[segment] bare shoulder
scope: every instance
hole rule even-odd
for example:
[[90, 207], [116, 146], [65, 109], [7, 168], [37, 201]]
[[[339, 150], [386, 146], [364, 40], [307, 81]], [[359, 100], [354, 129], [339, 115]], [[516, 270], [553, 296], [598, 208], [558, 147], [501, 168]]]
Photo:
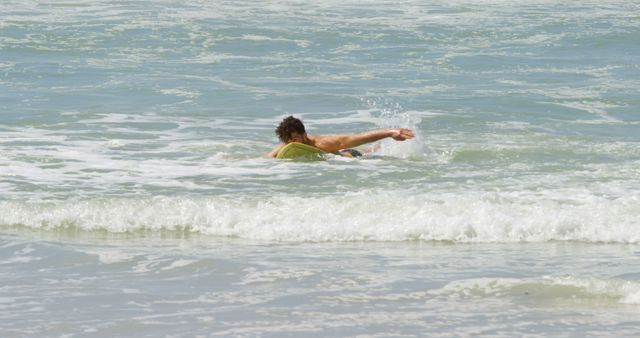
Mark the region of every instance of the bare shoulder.
[[264, 155], [266, 157], [275, 158], [280, 150], [286, 145], [284, 144], [279, 144], [272, 150]]
[[309, 138], [313, 141], [313, 145], [318, 148], [330, 153], [336, 152], [340, 146], [340, 139], [345, 135], [314, 135]]

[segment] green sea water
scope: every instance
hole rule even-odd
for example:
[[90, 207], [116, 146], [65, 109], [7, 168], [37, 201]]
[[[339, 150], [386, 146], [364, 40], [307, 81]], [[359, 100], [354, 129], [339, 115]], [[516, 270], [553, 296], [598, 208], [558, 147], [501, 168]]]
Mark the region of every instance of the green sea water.
[[[1, 1], [0, 6], [0, 267], [0, 336], [339, 336], [404, 334], [411, 336], [633, 336], [637, 333], [639, 296], [637, 259], [640, 236], [640, 4], [636, 1], [372, 1], [161, 1]], [[278, 143], [273, 130], [289, 114], [301, 118], [311, 134], [350, 133], [390, 127], [412, 128], [418, 137], [408, 142], [380, 141], [373, 156], [359, 160], [332, 156], [321, 162], [278, 161], [262, 157]]]

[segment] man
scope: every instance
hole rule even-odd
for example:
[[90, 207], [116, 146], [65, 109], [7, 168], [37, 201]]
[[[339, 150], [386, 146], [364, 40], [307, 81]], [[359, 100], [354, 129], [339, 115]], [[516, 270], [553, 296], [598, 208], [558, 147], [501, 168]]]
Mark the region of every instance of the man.
[[351, 157], [360, 155], [358, 151], [350, 149], [364, 144], [373, 142], [390, 137], [397, 141], [402, 141], [414, 138], [414, 133], [410, 129], [402, 128], [395, 128], [375, 130], [356, 134], [328, 135], [308, 135], [302, 121], [292, 116], [283, 119], [275, 131], [279, 138], [283, 143], [277, 146], [270, 152], [266, 156], [275, 158], [280, 150], [288, 143], [297, 142], [306, 144], [320, 149], [328, 153], [338, 154]]

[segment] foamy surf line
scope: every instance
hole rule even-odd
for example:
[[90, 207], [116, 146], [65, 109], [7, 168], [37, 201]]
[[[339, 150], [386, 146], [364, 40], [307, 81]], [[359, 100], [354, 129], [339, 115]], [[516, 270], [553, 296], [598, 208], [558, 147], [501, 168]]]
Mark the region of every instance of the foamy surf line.
[[181, 231], [215, 236], [278, 241], [425, 241], [482, 242], [497, 243], [567, 241], [621, 243], [640, 243], [640, 209], [637, 196], [609, 199], [592, 196], [578, 200], [566, 201], [487, 195], [426, 194], [407, 196], [397, 192], [362, 192], [338, 196], [302, 197], [282, 195], [261, 199], [250, 197], [210, 197], [204, 198], [176, 197], [157, 197], [142, 199], [113, 198], [76, 201], [42, 202], [8, 201], [0, 202], [0, 227], [25, 227], [44, 230], [71, 229], [92, 231], [99, 230], [117, 233], [143, 231]]
[[581, 303], [585, 305], [589, 303], [602, 304], [607, 302], [634, 305], [640, 304], [640, 282], [619, 279], [587, 278], [567, 275], [569, 276], [545, 276], [541, 278], [527, 278], [523, 279], [511, 278], [479, 278], [454, 281], [440, 289], [424, 292], [425, 296], [442, 296], [458, 298], [516, 297], [521, 297], [525, 296], [532, 301], [541, 303], [550, 302], [564, 306], [574, 303]]

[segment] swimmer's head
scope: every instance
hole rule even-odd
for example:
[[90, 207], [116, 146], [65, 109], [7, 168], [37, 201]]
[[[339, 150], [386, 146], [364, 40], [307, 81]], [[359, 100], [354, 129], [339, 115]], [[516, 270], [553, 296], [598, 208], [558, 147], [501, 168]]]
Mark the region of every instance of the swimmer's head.
[[279, 138], [284, 144], [293, 142], [308, 143], [308, 139], [304, 125], [301, 120], [291, 116], [284, 118], [276, 129], [275, 132]]

